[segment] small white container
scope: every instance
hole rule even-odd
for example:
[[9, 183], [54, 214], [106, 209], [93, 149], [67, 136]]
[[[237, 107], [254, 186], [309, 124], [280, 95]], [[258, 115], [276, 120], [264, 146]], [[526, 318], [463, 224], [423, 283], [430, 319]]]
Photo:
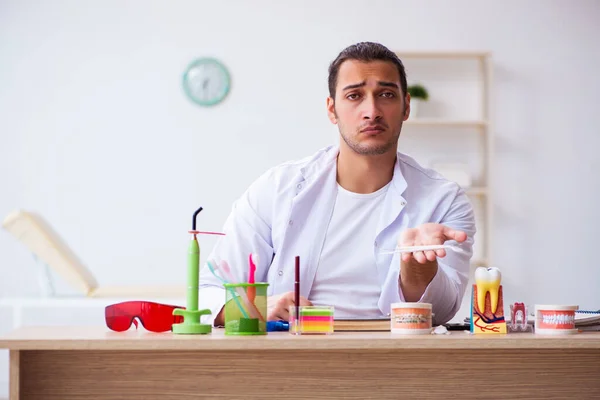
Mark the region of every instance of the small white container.
[[535, 334], [554, 335], [568, 335], [578, 333], [578, 329], [575, 328], [575, 311], [580, 308], [576, 305], [535, 305]]
[[402, 302], [400, 303], [393, 303], [391, 306], [390, 322], [391, 326], [391, 332], [399, 334], [412, 335], [430, 334], [432, 330], [432, 305], [429, 303]]

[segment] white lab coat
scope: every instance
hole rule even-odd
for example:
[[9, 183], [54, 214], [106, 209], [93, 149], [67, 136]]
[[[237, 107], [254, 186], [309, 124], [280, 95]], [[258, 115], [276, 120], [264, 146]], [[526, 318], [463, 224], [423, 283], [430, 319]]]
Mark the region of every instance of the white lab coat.
[[[294, 290], [294, 258], [298, 255], [301, 261], [301, 295], [308, 299], [315, 275], [329, 220], [332, 214], [337, 191], [336, 160], [340, 149], [336, 146], [329, 146], [302, 160], [282, 164], [270, 169], [256, 180], [235, 203], [223, 229], [226, 236], [219, 239], [208, 259], [227, 260], [238, 280], [248, 282], [248, 255], [253, 252], [259, 255], [255, 278], [257, 282], [269, 282], [268, 295], [274, 295]], [[378, 306], [383, 316], [389, 315], [391, 303], [405, 301], [399, 287], [400, 256], [396, 254], [378, 254], [382, 249], [394, 249], [402, 231], [429, 222], [439, 223], [467, 232], [468, 240], [460, 244], [464, 252], [448, 251], [446, 257], [438, 259], [439, 270], [419, 301], [433, 304], [434, 324], [442, 324], [453, 318], [460, 306], [467, 285], [474, 235], [476, 231], [474, 213], [470, 202], [464, 191], [455, 183], [447, 180], [435, 172], [421, 167], [409, 156], [398, 152], [391, 184], [384, 201], [373, 249], [381, 290]], [[211, 324], [225, 303], [225, 289], [205, 265], [200, 272], [199, 306], [211, 310], [212, 315], [203, 317], [203, 322]]]

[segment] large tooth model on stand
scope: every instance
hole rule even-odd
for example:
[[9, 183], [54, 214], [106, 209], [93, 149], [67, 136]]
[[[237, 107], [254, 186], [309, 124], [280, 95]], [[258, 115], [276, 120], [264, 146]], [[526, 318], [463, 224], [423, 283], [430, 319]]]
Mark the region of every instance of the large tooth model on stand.
[[475, 272], [475, 283], [472, 287], [471, 302], [470, 329], [471, 333], [476, 334], [507, 334], [507, 329], [504, 314], [503, 295], [501, 281], [501, 274], [499, 269], [491, 267], [478, 267]]

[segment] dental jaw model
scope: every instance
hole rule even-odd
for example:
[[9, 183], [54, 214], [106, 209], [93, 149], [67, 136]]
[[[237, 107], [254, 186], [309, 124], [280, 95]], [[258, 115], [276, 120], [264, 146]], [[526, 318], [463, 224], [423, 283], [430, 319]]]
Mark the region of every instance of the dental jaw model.
[[556, 335], [566, 335], [575, 334], [579, 332], [575, 325], [575, 312], [580, 308], [576, 305], [535, 305], [535, 334]]
[[501, 274], [499, 269], [491, 267], [478, 267], [475, 272], [475, 283], [472, 287], [471, 304], [470, 329], [471, 333], [476, 334], [507, 334], [507, 328], [504, 316], [502, 287], [501, 282]]

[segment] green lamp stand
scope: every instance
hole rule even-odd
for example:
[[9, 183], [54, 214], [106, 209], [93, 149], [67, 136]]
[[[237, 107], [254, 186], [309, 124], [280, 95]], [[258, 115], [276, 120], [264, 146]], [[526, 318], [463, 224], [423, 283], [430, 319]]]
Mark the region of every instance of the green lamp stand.
[[188, 232], [192, 234], [192, 239], [188, 248], [187, 294], [187, 304], [185, 309], [178, 308], [173, 311], [173, 315], [178, 315], [183, 317], [183, 322], [172, 325], [172, 330], [174, 334], [208, 334], [212, 332], [212, 328], [210, 324], [204, 324], [200, 323], [201, 315], [211, 315], [210, 309], [198, 310], [199, 280], [199, 270], [200, 248], [197, 239], [197, 234], [202, 233], [196, 230], [196, 217], [202, 209], [202, 206], [193, 214], [193, 229]]

